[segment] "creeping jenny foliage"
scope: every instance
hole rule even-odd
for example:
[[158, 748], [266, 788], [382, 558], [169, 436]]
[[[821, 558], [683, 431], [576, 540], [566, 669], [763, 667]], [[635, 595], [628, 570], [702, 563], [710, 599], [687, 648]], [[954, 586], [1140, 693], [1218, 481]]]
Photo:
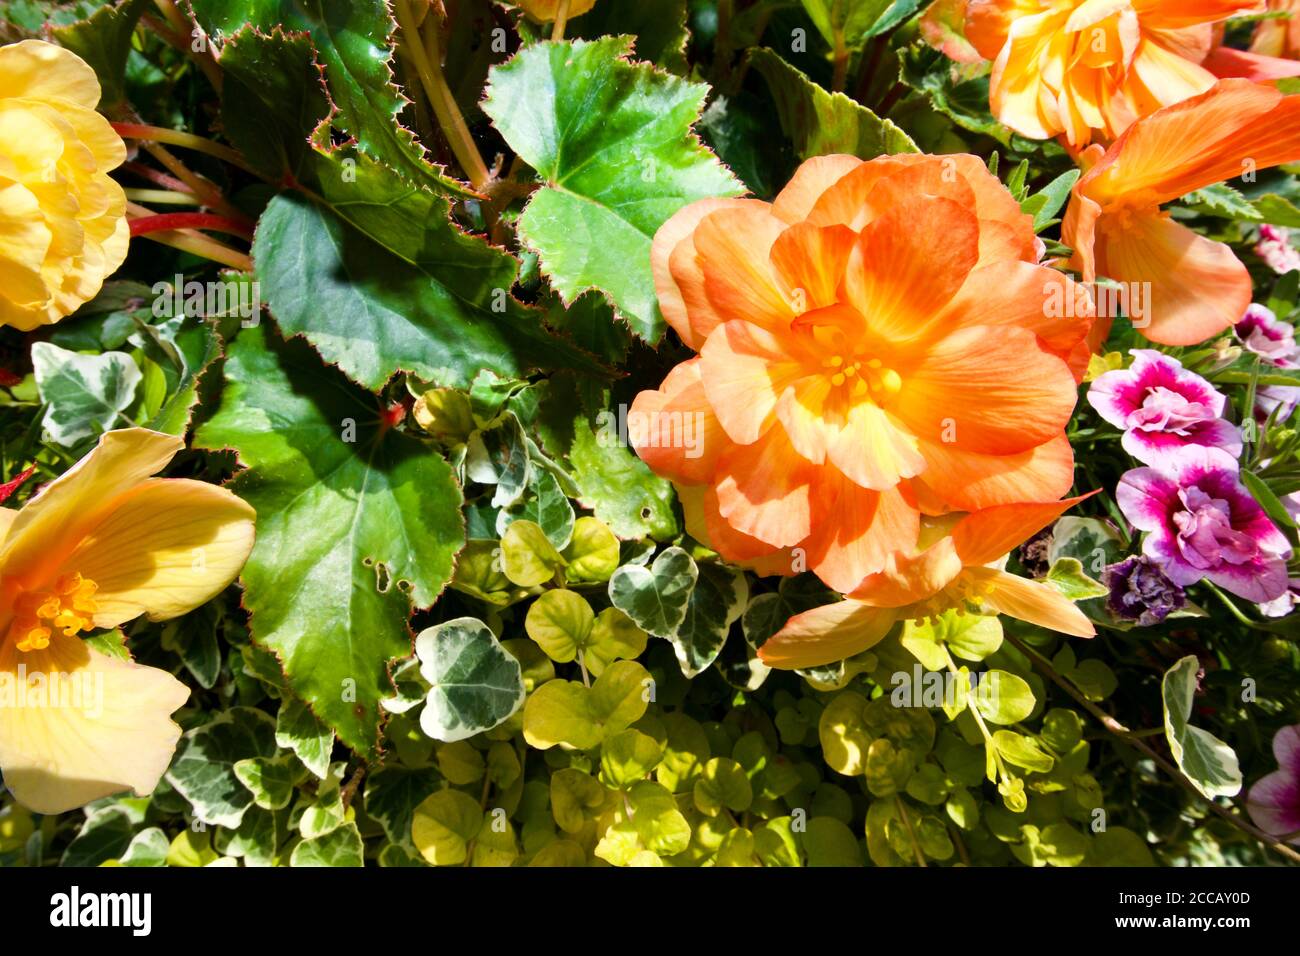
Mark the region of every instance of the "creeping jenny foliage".
[[[1106, 493], [1079, 507], [1016, 571], [1051, 581], [1099, 624], [1101, 637], [1082, 642], [1005, 618], [955, 614], [901, 623], [869, 652], [805, 672], [770, 671], [755, 653], [791, 616], [837, 599], [809, 573], [777, 579], [732, 566], [691, 536], [675, 490], [630, 451], [619, 429], [627, 404], [688, 355], [660, 312], [649, 257], [655, 231], [691, 201], [751, 195], [769, 201], [803, 159], [830, 153], [974, 152], [985, 158], [1031, 215], [1050, 255], [1064, 255], [1056, 227], [1076, 171], [1062, 149], [1016, 136], [988, 115], [988, 69], [952, 63], [920, 40], [921, 1], [603, 0], [567, 24], [563, 40], [507, 2], [199, 0], [176, 5], [192, 37], [175, 48], [145, 4], [0, 0], [0, 41], [43, 34], [76, 51], [99, 73], [108, 117], [194, 133], [222, 149], [167, 148], [207, 190], [202, 203], [240, 228], [212, 235], [238, 254], [228, 269], [189, 251], [136, 238], [128, 264], [79, 313], [33, 335], [0, 329], [0, 483], [34, 466], [9, 507], [67, 469], [105, 430], [134, 423], [188, 437], [169, 474], [223, 483], [257, 509], [257, 544], [236, 585], [180, 620], [126, 626], [130, 656], [174, 673], [191, 688], [176, 754], [158, 789], [47, 818], [0, 799], [0, 863], [16, 865], [243, 866], [726, 866], [1133, 865], [1264, 861], [1266, 849], [1207, 809], [1198, 792], [1241, 814], [1243, 787], [1274, 768], [1267, 741], [1300, 711], [1298, 632], [1203, 593], [1156, 628], [1129, 628], [1108, 615], [1099, 578], [1135, 546]], [[1266, 173], [1246, 191], [1204, 190], [1173, 211], [1208, 236], [1247, 248], [1259, 221], [1300, 227], [1300, 184], [1286, 171]], [[1296, 432], [1267, 422], [1249, 455], [1251, 491], [1294, 538], [1281, 498], [1300, 489]], [[1231, 395], [1238, 421], [1260, 387], [1300, 385], [1300, 376], [1209, 345], [1181, 356]], [[1112, 489], [1127, 466], [1116, 435], [1082, 402], [1071, 427], [1079, 490]], [[176, 170], [145, 150], [118, 177], [131, 189], [158, 189]], [[1295, 314], [1297, 286], [1248, 260], [1279, 319]], [[1120, 318], [1090, 376], [1142, 342]], [[111, 633], [91, 638], [113, 653], [129, 653]], [[465, 162], [466, 141], [479, 153], [485, 179]]]

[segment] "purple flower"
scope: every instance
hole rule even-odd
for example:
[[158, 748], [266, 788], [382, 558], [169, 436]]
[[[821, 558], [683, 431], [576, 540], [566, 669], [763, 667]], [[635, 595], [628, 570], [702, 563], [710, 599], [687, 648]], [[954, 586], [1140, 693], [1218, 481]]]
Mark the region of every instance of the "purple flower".
[[1086, 397], [1103, 419], [1124, 431], [1122, 445], [1133, 457], [1146, 464], [1160, 465], [1181, 448], [1197, 445], [1217, 449], [1234, 460], [1242, 453], [1242, 441], [1237, 427], [1221, 418], [1227, 399], [1202, 378], [1183, 368], [1180, 362], [1155, 350], [1140, 349], [1131, 351], [1136, 358], [1129, 369], [1108, 372], [1096, 378]]
[[1288, 323], [1278, 320], [1272, 310], [1258, 304], [1250, 304], [1241, 320], [1234, 326], [1234, 333], [1248, 351], [1260, 356], [1269, 364], [1275, 367], [1290, 369], [1300, 368], [1300, 355], [1294, 335], [1294, 328]]
[[[1280, 769], [1263, 777], [1251, 787], [1247, 799], [1247, 809], [1250, 816], [1259, 828], [1275, 836], [1295, 834], [1300, 830], [1300, 725], [1283, 727], [1274, 737], [1272, 748]], [[1300, 846], [1300, 834], [1287, 841]]]
[[1105, 568], [1102, 582], [1111, 590], [1107, 600], [1108, 607], [1116, 617], [1147, 627], [1160, 623], [1172, 612], [1183, 607], [1186, 601], [1183, 589], [1168, 578], [1160, 569], [1144, 557], [1131, 557]]
[[1288, 586], [1286, 559], [1290, 553], [1289, 543], [1238, 479], [1234, 463], [1227, 462], [1213, 449], [1190, 447], [1180, 452], [1165, 469], [1141, 468], [1130, 470], [1120, 481], [1116, 495], [1121, 510], [1136, 529], [1147, 532], [1142, 551], [1176, 584], [1185, 587], [1205, 578], [1254, 603], [1264, 603], [1284, 595]]

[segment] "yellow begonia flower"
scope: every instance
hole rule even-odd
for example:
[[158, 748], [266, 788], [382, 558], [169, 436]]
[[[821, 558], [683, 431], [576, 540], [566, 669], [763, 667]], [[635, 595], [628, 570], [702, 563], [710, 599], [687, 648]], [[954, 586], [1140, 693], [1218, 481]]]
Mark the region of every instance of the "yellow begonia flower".
[[[558, 17], [561, 0], [514, 0], [516, 6], [520, 7], [531, 17], [540, 22], [547, 23], [555, 21]], [[567, 19], [573, 19], [588, 12], [594, 7], [596, 0], [570, 0], [567, 12]]]
[[0, 48], [0, 324], [28, 331], [68, 316], [98, 293], [105, 278], [119, 267], [127, 254], [129, 235], [124, 191], [107, 173], [126, 159], [125, 145], [106, 119], [94, 111], [102, 93], [94, 71], [74, 53], [43, 41], [27, 40]]
[[225, 489], [196, 480], [153, 478], [184, 445], [180, 438], [138, 428], [108, 432], [87, 456], [18, 510], [0, 509], [0, 771], [16, 799], [33, 811], [56, 814], [128, 788], [141, 795], [151, 792], [169, 763], [181, 730], [169, 716], [187, 700], [189, 689], [165, 671], [114, 658], [92, 649], [80, 636], [93, 628], [114, 628], [141, 615], [160, 621], [184, 614], [215, 596], [237, 576], [254, 545], [254, 509]]

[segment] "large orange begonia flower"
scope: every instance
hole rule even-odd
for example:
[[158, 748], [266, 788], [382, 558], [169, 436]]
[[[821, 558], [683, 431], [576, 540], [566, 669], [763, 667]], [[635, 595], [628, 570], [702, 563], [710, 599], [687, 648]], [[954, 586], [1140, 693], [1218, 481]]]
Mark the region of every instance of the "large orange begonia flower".
[[1052, 585], [1022, 579], [996, 567], [1007, 553], [1083, 498], [999, 506], [966, 515], [951, 515], [924, 521], [917, 544], [909, 553], [892, 556], [886, 569], [867, 578], [846, 600], [812, 609], [791, 618], [783, 629], [759, 647], [759, 657], [770, 667], [785, 669], [807, 668], [831, 663], [860, 653], [884, 638], [898, 621], [932, 618], [949, 611], [1004, 614], [1074, 636], [1091, 637], [1096, 631], [1084, 614]]
[[1227, 245], [1203, 237], [1160, 211], [1160, 205], [1212, 184], [1278, 164], [1300, 160], [1300, 96], [1283, 96], [1275, 87], [1229, 78], [1204, 94], [1159, 111], [1135, 123], [1108, 150], [1094, 144], [1080, 158], [1087, 171], [1075, 185], [1062, 226], [1062, 240], [1074, 250], [1072, 264], [1090, 284], [1099, 274], [1124, 284], [1149, 283], [1145, 323], [1139, 330], [1151, 341], [1169, 345], [1197, 344], [1237, 323], [1251, 301], [1252, 285], [1247, 270]]
[[1140, 117], [1203, 92], [1213, 86], [1216, 76], [1200, 65], [1213, 46], [1213, 24], [1259, 6], [1259, 0], [969, 0], [965, 36], [993, 66], [990, 81], [990, 109], [1002, 123], [1030, 138], [1051, 138], [1062, 134], [1072, 146], [1084, 146], [1097, 137], [1110, 142]]
[[177, 617], [210, 600], [237, 576], [254, 544], [254, 509], [225, 489], [195, 480], [151, 478], [184, 446], [180, 438], [140, 428], [106, 432], [95, 449], [18, 510], [0, 508], [0, 771], [18, 802], [39, 813], [59, 813], [127, 789], [149, 794], [169, 763], [181, 730], [168, 716], [187, 700], [189, 689], [165, 671], [103, 654], [81, 639], [82, 631], [115, 627], [145, 614], [153, 621]]
[[[664, 224], [654, 240], [652, 257], [660, 305], [668, 322], [699, 355], [674, 369], [658, 391], [640, 393], [629, 417], [631, 443], [654, 470], [678, 483], [691, 531], [732, 561], [761, 561], [766, 571], [799, 570], [801, 561], [837, 590], [850, 591], [885, 566], [892, 553], [914, 547], [921, 515], [973, 510], [1016, 501], [1058, 499], [1072, 485], [1072, 454], [1063, 429], [1072, 411], [1092, 313], [1089, 297], [1065, 275], [1037, 264], [1040, 246], [1017, 202], [975, 156], [898, 155], [864, 161], [848, 156], [817, 157], [806, 162], [774, 202], [719, 199], [693, 203]], [[679, 441], [682, 422], [695, 423], [696, 441]]]

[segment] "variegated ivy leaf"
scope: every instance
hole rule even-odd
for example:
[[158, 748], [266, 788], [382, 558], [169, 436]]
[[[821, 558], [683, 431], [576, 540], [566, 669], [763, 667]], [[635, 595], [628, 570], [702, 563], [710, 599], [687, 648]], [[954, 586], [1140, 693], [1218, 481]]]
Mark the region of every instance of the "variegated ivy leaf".
[[662, 552], [648, 568], [630, 564], [618, 568], [610, 578], [608, 591], [611, 602], [642, 629], [655, 636], [671, 638], [686, 618], [689, 601], [699, 575], [697, 565], [687, 552], [678, 547], [670, 547]]
[[1193, 708], [1199, 662], [1196, 656], [1190, 655], [1176, 662], [1165, 674], [1162, 681], [1162, 694], [1165, 734], [1176, 764], [1198, 791], [1210, 800], [1218, 796], [1235, 796], [1241, 789], [1243, 780], [1236, 755], [1230, 746], [1207, 731], [1187, 724]]
[[421, 664], [420, 673], [431, 684], [426, 705], [420, 716], [420, 728], [431, 738], [448, 742], [462, 740], [497, 726], [517, 711], [524, 701], [525, 691], [519, 662], [503, 648], [491, 630], [478, 619], [465, 617], [445, 622], [422, 631], [415, 641], [415, 653]]
[[280, 747], [292, 750], [305, 767], [318, 778], [324, 778], [328, 770], [334, 742], [334, 733], [311, 712], [306, 703], [296, 698], [284, 698], [277, 714], [276, 743]]
[[133, 404], [143, 375], [130, 355], [123, 352], [108, 352], [98, 355], [85, 355], [67, 350], [48, 342], [37, 342], [31, 348], [31, 357], [40, 398], [47, 408], [42, 424], [50, 440], [65, 447], [70, 447], [113, 428], [124, 421], [123, 415]]
[[745, 575], [741, 572], [711, 563], [698, 565], [697, 581], [690, 594], [682, 622], [669, 637], [685, 677], [694, 677], [710, 666], [721, 652], [733, 623], [742, 615], [748, 602], [749, 590]]
[[246, 707], [237, 707], [220, 713], [210, 722], [186, 732], [182, 737], [166, 779], [189, 803], [196, 818], [205, 824], [233, 828], [239, 827], [245, 812], [254, 802], [254, 793], [240, 781], [235, 769], [236, 763], [251, 758], [270, 758], [276, 753], [274, 720], [262, 711]]

